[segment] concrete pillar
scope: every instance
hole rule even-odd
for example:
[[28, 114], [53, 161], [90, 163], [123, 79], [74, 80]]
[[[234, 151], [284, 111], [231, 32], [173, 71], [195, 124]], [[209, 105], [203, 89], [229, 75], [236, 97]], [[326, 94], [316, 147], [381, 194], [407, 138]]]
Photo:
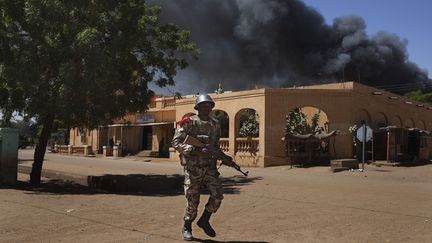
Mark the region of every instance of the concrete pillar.
[[102, 146], [103, 150], [103, 156], [105, 157], [112, 156], [112, 148], [109, 146]]
[[235, 150], [235, 130], [236, 118], [235, 114], [229, 114], [230, 119], [229, 120], [229, 149], [228, 153], [233, 156], [234, 156]]
[[179, 156], [176, 152], [176, 151], [173, 147], [169, 147], [169, 158], [172, 160], [179, 160]]
[[122, 157], [122, 147], [120, 146], [114, 146], [113, 149], [113, 156], [116, 157]]
[[73, 151], [73, 145], [68, 145], [68, 154], [71, 155], [72, 155]]
[[17, 179], [18, 151], [19, 140], [18, 137], [19, 131], [15, 129], [5, 128], [0, 128], [0, 184], [8, 184], [12, 185], [16, 183]]
[[90, 152], [90, 150], [91, 146], [89, 145], [84, 145], [84, 156], [89, 156]]

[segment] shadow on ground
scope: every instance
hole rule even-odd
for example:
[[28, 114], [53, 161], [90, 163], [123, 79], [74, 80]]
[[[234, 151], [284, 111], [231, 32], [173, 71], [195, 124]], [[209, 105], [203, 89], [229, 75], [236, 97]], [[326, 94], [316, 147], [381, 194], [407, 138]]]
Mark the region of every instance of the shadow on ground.
[[432, 161], [403, 161], [405, 162], [401, 162], [396, 166], [403, 167], [415, 167], [424, 166], [432, 163], [430, 162]]
[[[24, 164], [28, 162], [32, 162], [35, 160], [31, 158], [32, 159], [18, 159], [18, 164]], [[47, 159], [43, 160], [46, 161], [46, 160]]]
[[[248, 177], [237, 175], [236, 176], [228, 177], [220, 177], [221, 182], [223, 187], [223, 193], [226, 194], [240, 194], [240, 186], [245, 186], [255, 182], [255, 181], [262, 180], [262, 177]], [[204, 186], [200, 189], [201, 194], [209, 194], [209, 192], [205, 186]]]
[[[396, 162], [378, 161], [370, 162], [372, 161], [368, 161], [364, 164], [370, 165], [374, 165], [377, 167], [419, 167], [427, 165], [432, 163], [432, 161], [406, 161]], [[293, 164], [292, 167], [301, 168], [308, 168], [327, 167], [331, 167], [330, 163], [322, 162], [321, 164], [320, 162], [316, 163], [311, 162], [309, 163], [305, 163]], [[360, 168], [362, 163], [362, 162], [358, 162], [359, 166]]]
[[[8, 187], [0, 186], [0, 188], [8, 188], [28, 191], [29, 193], [42, 194], [110, 194], [130, 195], [153, 196], [171, 196], [184, 195], [183, 186], [184, 176], [179, 174], [169, 175], [146, 175], [142, 174], [114, 175], [109, 174], [100, 176], [87, 176], [87, 183], [82, 180], [76, 180], [81, 182], [77, 183], [72, 180], [52, 179], [42, 181], [40, 185], [33, 185], [28, 182], [20, 181], [14, 186]], [[261, 177], [248, 177], [234, 176], [232, 177], [221, 178], [225, 194], [240, 194], [240, 186], [245, 186], [250, 184], [257, 180], [261, 180]], [[206, 193], [205, 187], [202, 193]]]
[[99, 193], [105, 193], [103, 192], [96, 192], [90, 188], [70, 181], [65, 181], [56, 179], [46, 180], [48, 181], [43, 180], [40, 185], [33, 185], [26, 181], [18, 181], [15, 185], [11, 186], [5, 185], [0, 185], [0, 189], [13, 189], [25, 191], [30, 194], [55, 194], [59, 195], [74, 194], [80, 194], [89, 195]]
[[219, 241], [215, 240], [205, 239], [194, 238], [194, 242], [211, 243], [270, 243], [266, 241]]
[[236, 176], [220, 178], [224, 189], [224, 194], [239, 194], [240, 192], [240, 187], [238, 186], [245, 186], [255, 182], [256, 181], [264, 179], [261, 177], [247, 177], [239, 175]]
[[139, 174], [117, 175], [108, 174], [100, 176], [88, 176], [87, 180], [88, 186], [94, 190], [101, 190], [118, 194], [136, 195], [157, 196], [173, 196], [183, 194], [182, 184], [183, 185], [184, 176], [179, 174], [169, 175], [161, 175], [151, 174], [149, 175]]

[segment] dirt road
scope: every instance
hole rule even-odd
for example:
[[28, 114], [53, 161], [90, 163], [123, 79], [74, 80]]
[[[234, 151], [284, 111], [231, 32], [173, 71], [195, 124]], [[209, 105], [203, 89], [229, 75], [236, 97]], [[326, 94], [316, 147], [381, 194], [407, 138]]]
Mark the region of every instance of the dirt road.
[[[228, 168], [222, 168], [220, 173], [224, 176], [225, 198], [219, 212], [212, 217], [212, 223], [217, 231], [217, 237], [210, 240], [196, 225], [193, 230], [194, 236], [203, 242], [432, 242], [432, 165], [413, 167], [377, 167], [368, 165], [365, 172], [348, 172], [331, 173], [328, 167], [299, 168], [277, 167], [251, 170], [249, 178], [241, 177]], [[18, 178], [22, 181], [14, 188], [0, 188], [0, 242], [182, 242], [180, 232], [185, 201], [181, 190], [176, 189], [155, 193], [117, 193], [93, 192], [82, 186], [74, 184], [66, 184], [56, 181], [46, 181], [40, 188], [32, 188], [25, 182], [29, 178], [21, 173]], [[204, 195], [201, 199], [201, 211], [208, 196]], [[172, 166], [174, 170], [178, 165], [173, 163], [162, 167]]]

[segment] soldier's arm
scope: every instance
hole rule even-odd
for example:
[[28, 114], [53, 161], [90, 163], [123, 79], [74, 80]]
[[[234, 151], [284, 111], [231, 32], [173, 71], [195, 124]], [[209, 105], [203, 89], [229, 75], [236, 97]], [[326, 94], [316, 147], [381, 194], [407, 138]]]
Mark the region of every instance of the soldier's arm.
[[214, 133], [214, 137], [211, 142], [211, 145], [215, 147], [215, 148], [219, 148], [219, 143], [221, 134], [221, 130], [219, 122], [218, 124], [217, 122], [215, 128]]
[[184, 144], [183, 142], [185, 139], [187, 134], [186, 127], [180, 126], [182, 127], [177, 128], [172, 141], [172, 146], [181, 154], [185, 155], [189, 155], [190, 153], [194, 148], [192, 145]]
[[212, 146], [216, 146], [214, 147], [217, 148], [220, 156], [220, 158], [223, 162], [224, 164], [228, 166], [232, 166], [233, 164], [232, 157], [229, 156], [224, 153], [220, 148], [219, 144], [221, 133], [221, 128], [219, 123], [217, 123], [216, 129], [215, 144]]

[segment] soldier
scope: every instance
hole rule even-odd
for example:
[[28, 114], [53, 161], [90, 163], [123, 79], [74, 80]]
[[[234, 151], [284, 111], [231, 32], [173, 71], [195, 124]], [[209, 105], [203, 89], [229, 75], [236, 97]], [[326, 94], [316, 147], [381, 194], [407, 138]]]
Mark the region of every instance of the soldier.
[[196, 100], [194, 109], [198, 110], [198, 114], [184, 119], [179, 123], [180, 127], [177, 129], [172, 142], [173, 146], [180, 154], [180, 160], [184, 168], [185, 177], [184, 188], [187, 204], [184, 215], [184, 226], [182, 230], [183, 239], [189, 241], [194, 239], [192, 235], [192, 223], [197, 216], [197, 211], [200, 198], [200, 188], [205, 185], [210, 193], [210, 197], [206, 205], [203, 214], [197, 222], [198, 226], [203, 229], [206, 234], [211, 237], [215, 237], [216, 233], [209, 223], [210, 216], [217, 211], [223, 199], [222, 187], [216, 165], [216, 159], [212, 158], [209, 152], [205, 147], [203, 149], [182, 143], [187, 135], [194, 137], [206, 144], [217, 147], [219, 146], [220, 128], [218, 121], [210, 117], [210, 113], [215, 104], [209, 95], [204, 94], [198, 96]]

